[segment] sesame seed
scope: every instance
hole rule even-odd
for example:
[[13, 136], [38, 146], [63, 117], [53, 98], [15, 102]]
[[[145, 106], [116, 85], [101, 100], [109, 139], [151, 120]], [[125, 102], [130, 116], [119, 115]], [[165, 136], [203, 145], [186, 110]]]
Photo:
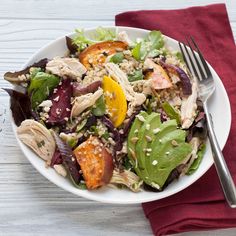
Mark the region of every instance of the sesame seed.
[[137, 117], [141, 122], [145, 122], [145, 118], [144, 117], [140, 115], [136, 115], [136, 119]]
[[171, 153], [168, 151], [164, 154], [169, 155]]
[[146, 130], [150, 130], [150, 124], [147, 124], [146, 126]]
[[136, 159], [136, 155], [134, 151], [130, 148], [129, 149], [129, 150], [133, 159]]
[[132, 139], [131, 137], [131, 141], [134, 145], [138, 140], [138, 137], [133, 137]]
[[153, 141], [152, 140], [152, 138], [150, 136], [146, 135], [145, 136], [146, 140], [149, 142]]
[[153, 129], [153, 133], [156, 134], [161, 130], [158, 128], [155, 129]]
[[172, 140], [171, 143], [173, 146], [178, 146], [178, 144], [176, 140]]
[[153, 166], [157, 165], [158, 161], [156, 160], [155, 159], [152, 163]]
[[138, 133], [138, 129], [137, 128], [134, 132], [135, 134]]
[[53, 99], [53, 100], [57, 102], [59, 101], [59, 96], [58, 96]]

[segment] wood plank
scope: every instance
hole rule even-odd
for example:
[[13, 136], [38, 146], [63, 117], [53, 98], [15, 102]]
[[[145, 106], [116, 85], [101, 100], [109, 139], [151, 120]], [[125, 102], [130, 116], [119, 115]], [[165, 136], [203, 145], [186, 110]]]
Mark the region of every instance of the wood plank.
[[[118, 1], [103, 0], [99, 1], [93, 0], [80, 1], [74, 0], [66, 1], [52, 1], [54, 0], [43, 1], [28, 0], [22, 7], [22, 1], [7, 0], [9, 1], [2, 1], [0, 11], [0, 18], [5, 19], [50, 19], [77, 20], [83, 19], [84, 20], [93, 20], [95, 19], [100, 21], [109, 19], [110, 20], [114, 18], [114, 15], [124, 11], [130, 10], [149, 9], [171, 9], [182, 8], [197, 5], [204, 5], [214, 3], [221, 3], [223, 0], [197, 0], [199, 1], [191, 0], [185, 1], [167, 0], [163, 1], [149, 0], [147, 5], [143, 0], [129, 1], [124, 0]], [[236, 5], [235, 1], [231, 1], [227, 1], [227, 7], [232, 17], [232, 20], [236, 21]], [[14, 7], [14, 11], [11, 10], [13, 5]]]

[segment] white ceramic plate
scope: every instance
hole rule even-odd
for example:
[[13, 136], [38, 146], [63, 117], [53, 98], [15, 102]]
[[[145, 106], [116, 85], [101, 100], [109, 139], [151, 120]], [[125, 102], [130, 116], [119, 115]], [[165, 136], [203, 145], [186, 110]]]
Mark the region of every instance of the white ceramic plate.
[[[70, 192], [83, 197], [101, 202], [123, 204], [129, 204], [145, 202], [161, 199], [174, 194], [188, 187], [198, 179], [210, 168], [213, 163], [213, 161], [209, 143], [207, 143], [207, 147], [205, 155], [199, 168], [195, 173], [190, 176], [184, 176], [170, 184], [163, 192], [144, 192], [134, 193], [128, 190], [113, 189], [106, 187], [94, 191], [80, 190], [73, 186], [70, 180], [64, 178], [59, 175], [51, 168], [45, 168], [45, 163], [32, 151], [17, 138], [18, 143], [26, 157], [39, 172], [49, 180], [58, 186]], [[222, 150], [224, 146], [230, 130], [231, 120], [231, 111], [228, 97], [224, 87], [219, 77], [211, 66], [210, 68], [215, 81], [216, 91], [209, 101], [209, 106], [212, 116], [217, 139]], [[56, 56], [63, 56], [67, 51], [65, 40], [64, 36], [50, 43], [34, 54], [24, 67], [30, 65], [43, 58], [52, 58]], [[108, 27], [112, 29], [117, 28], [118, 32], [125, 30], [132, 39], [145, 36], [149, 31], [140, 29], [125, 27]], [[177, 41], [168, 37], [165, 37], [166, 45], [170, 47], [174, 50], [179, 50]], [[86, 33], [91, 33], [96, 29], [87, 29]], [[12, 120], [13, 127], [16, 137], [17, 137], [16, 128]], [[68, 36], [74, 35], [72, 34]]]

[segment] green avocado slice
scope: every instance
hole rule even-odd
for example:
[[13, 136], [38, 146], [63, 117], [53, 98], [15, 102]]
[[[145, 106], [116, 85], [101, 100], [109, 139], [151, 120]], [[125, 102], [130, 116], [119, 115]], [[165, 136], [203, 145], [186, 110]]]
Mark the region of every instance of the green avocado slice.
[[[151, 173], [150, 171], [151, 178], [155, 184], [159, 185], [161, 189], [162, 188], [169, 175], [171, 171], [183, 162], [188, 155], [190, 152], [191, 154], [192, 149], [191, 145], [187, 143], [185, 143], [185, 138], [186, 134], [185, 131], [181, 130], [175, 130], [166, 134], [158, 144], [156, 141], [156, 146], [154, 146], [153, 153], [152, 151], [150, 160], [151, 164]], [[174, 139], [177, 144], [177, 146], [173, 146], [172, 142]], [[157, 165], [153, 165], [156, 161]]]
[[[161, 123], [160, 118], [160, 114], [153, 112], [149, 115], [143, 111], [142, 115], [145, 119], [142, 121], [136, 117], [128, 136], [128, 155], [138, 176], [147, 184], [157, 189], [161, 190], [172, 170], [182, 163], [192, 151], [191, 145], [185, 142], [186, 133], [184, 130], [178, 129], [176, 120], [171, 120]], [[136, 158], [132, 158], [132, 157], [130, 149]], [[133, 138], [135, 138], [136, 142], [132, 142]]]
[[[150, 154], [146, 159], [146, 168], [150, 176], [152, 175], [153, 171], [153, 167], [152, 163], [155, 159], [152, 158], [153, 153], [156, 146], [157, 145], [159, 144], [159, 140], [160, 140], [164, 137], [170, 132], [176, 129], [177, 125], [176, 121], [174, 120], [169, 120], [169, 121], [162, 123], [160, 122], [152, 131], [151, 129], [150, 135], [152, 135], [152, 141], [149, 145], [149, 147], [152, 151], [148, 154]], [[150, 182], [148, 177], [147, 179], [146, 177], [146, 182], [147, 184]], [[155, 129], [159, 129], [159, 131], [157, 130]]]
[[[128, 137], [127, 145], [128, 147], [128, 156], [130, 160], [134, 167], [137, 166], [138, 162], [137, 163], [137, 158], [134, 157], [135, 152], [135, 148], [137, 140], [139, 134], [140, 128], [142, 125], [144, 123], [137, 118], [136, 118], [133, 123], [129, 132]], [[145, 120], [148, 115], [146, 112], [142, 111], [138, 114], [141, 116], [142, 116]]]
[[[138, 157], [138, 168], [141, 173], [144, 177], [148, 175], [146, 165], [147, 154], [146, 150], [148, 147], [148, 141], [146, 137], [146, 135], [148, 135], [155, 125], [155, 121], [157, 121], [157, 123], [160, 119], [160, 115], [156, 113], [151, 113], [151, 114], [147, 116], [145, 121], [140, 128], [138, 135], [138, 140], [135, 146], [135, 152]], [[149, 126], [149, 130], [148, 128]]]

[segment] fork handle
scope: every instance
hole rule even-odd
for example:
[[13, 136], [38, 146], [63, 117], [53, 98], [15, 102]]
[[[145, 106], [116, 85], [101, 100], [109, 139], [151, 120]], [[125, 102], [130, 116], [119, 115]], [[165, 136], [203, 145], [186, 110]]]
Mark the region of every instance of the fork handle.
[[228, 203], [231, 208], [236, 208], [236, 191], [234, 182], [227, 166], [222, 152], [220, 148], [214, 131], [212, 119], [210, 114], [208, 110], [206, 102], [203, 105], [206, 116], [208, 132], [208, 135], [212, 150], [214, 162], [220, 181], [225, 197]]

